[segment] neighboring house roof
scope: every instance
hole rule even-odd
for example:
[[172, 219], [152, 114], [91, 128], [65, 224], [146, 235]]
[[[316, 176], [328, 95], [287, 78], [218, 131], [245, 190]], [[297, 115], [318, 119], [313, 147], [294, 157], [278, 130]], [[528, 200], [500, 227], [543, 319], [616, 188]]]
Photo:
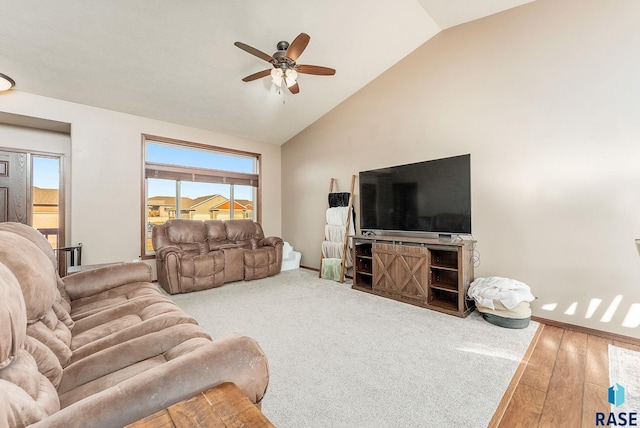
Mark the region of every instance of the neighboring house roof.
[[[176, 196], [155, 196], [148, 199], [147, 205], [170, 206], [176, 206]], [[181, 200], [181, 205], [184, 207], [191, 207], [193, 200], [189, 198], [183, 197]]]
[[[209, 211], [218, 210], [229, 210], [231, 206], [230, 201], [226, 200], [209, 208]], [[234, 201], [234, 210], [243, 210], [250, 209], [243, 205], [237, 202], [239, 201]]]
[[[209, 210], [220, 209], [230, 209], [229, 199], [219, 194], [214, 194], [212, 195], [206, 195], [193, 199], [185, 197], [181, 198], [181, 206], [183, 211], [188, 210], [194, 210], [196, 207], [204, 205], [210, 205]], [[153, 196], [148, 199], [147, 206], [158, 206], [175, 207], [176, 203], [176, 198], [172, 196]], [[236, 199], [234, 202], [234, 209], [245, 210], [253, 210], [252, 201], [244, 199]]]
[[218, 194], [214, 194], [216, 195], [209, 195], [200, 197], [193, 200], [192, 201], [192, 205], [191, 203], [190, 208], [194, 208], [205, 203], [216, 200], [215, 201], [215, 203], [224, 203], [222, 202], [227, 201], [229, 200], [225, 197]]
[[253, 203], [251, 200], [241, 199], [235, 199], [235, 202], [240, 204], [246, 208], [244, 209], [251, 210], [253, 209]]
[[33, 206], [58, 206], [58, 189], [49, 189], [41, 188], [34, 186], [33, 189]]

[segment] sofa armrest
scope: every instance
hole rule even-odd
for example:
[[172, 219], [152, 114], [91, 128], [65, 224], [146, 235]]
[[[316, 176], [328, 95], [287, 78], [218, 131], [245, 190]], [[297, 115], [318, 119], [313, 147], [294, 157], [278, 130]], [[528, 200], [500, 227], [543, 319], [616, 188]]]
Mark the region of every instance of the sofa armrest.
[[151, 267], [144, 263], [137, 262], [135, 263], [124, 263], [81, 272], [62, 278], [64, 287], [72, 301], [82, 298], [92, 296], [111, 289], [127, 284], [137, 282], [152, 282], [152, 276]]
[[163, 247], [155, 251], [156, 258], [161, 260], [165, 259], [165, 258], [168, 252], [169, 253], [174, 252], [178, 254], [178, 257], [182, 256], [184, 252], [182, 249], [177, 246], [169, 246]]
[[269, 246], [275, 247], [278, 245], [284, 245], [284, 240], [278, 237], [267, 237], [258, 241], [258, 247]]
[[89, 396], [47, 417], [31, 427], [68, 427], [70, 423], [75, 426], [124, 426], [225, 382], [234, 382], [253, 403], [259, 404], [264, 396], [268, 383], [268, 365], [265, 355], [257, 343], [249, 337], [233, 335], [225, 337], [213, 342], [203, 343], [204, 339], [198, 341], [190, 351], [154, 368], [142, 372], [98, 393]]

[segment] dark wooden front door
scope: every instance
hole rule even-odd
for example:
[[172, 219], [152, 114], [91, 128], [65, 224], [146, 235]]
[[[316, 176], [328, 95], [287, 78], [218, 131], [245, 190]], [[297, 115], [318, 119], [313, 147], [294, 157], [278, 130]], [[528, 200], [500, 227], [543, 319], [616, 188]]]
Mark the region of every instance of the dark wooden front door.
[[0, 151], [0, 222], [4, 222], [9, 221], [30, 224], [31, 215], [30, 200], [31, 192], [29, 186], [29, 157], [27, 153], [22, 153], [6, 151]]

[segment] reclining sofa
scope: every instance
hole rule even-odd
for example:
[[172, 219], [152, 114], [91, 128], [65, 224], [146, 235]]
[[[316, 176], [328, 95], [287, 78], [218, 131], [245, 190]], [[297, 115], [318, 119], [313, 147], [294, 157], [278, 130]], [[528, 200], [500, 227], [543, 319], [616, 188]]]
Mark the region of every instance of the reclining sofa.
[[121, 427], [225, 382], [235, 383], [259, 407], [268, 385], [268, 367], [265, 355], [253, 338], [235, 335], [214, 340], [188, 315], [181, 310], [151, 282], [151, 268], [143, 263], [119, 264], [60, 278], [55, 269], [56, 258], [50, 245], [36, 229], [17, 223], [0, 223], [0, 380], [0, 427]]
[[282, 262], [283, 240], [278, 237], [265, 237], [261, 225], [249, 219], [226, 220], [197, 220], [175, 219], [152, 228], [152, 244], [156, 254], [157, 274], [160, 285], [170, 294], [182, 293], [218, 287], [231, 281], [259, 279], [278, 274], [281, 270]]

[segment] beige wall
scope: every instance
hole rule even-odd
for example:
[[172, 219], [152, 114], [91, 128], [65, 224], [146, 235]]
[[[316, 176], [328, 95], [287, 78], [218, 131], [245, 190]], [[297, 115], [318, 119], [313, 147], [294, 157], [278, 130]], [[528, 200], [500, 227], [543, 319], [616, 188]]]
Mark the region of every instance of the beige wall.
[[329, 177], [336, 177], [342, 190], [346, 190], [351, 175], [362, 170], [470, 153], [472, 166], [472, 227], [481, 259], [475, 276], [506, 276], [529, 283], [538, 300], [532, 305], [537, 316], [640, 338], [640, 260], [633, 241], [640, 236], [640, 56], [636, 53], [640, 40], [640, 7], [635, 0], [539, 0], [525, 6], [441, 32], [409, 56], [282, 147], [283, 222], [283, 237], [303, 253], [302, 265], [318, 267]]
[[[88, 264], [115, 261], [130, 261], [140, 256], [141, 174], [141, 134], [143, 133], [247, 151], [262, 154], [262, 223], [266, 234], [281, 235], [281, 219], [280, 146], [243, 139], [212, 132], [34, 95], [15, 90], [0, 95], [0, 111], [34, 117], [71, 123], [70, 191], [67, 195], [70, 201], [70, 242], [83, 242], [83, 263]], [[15, 139], [0, 145], [18, 147], [29, 146], [28, 139]]]

